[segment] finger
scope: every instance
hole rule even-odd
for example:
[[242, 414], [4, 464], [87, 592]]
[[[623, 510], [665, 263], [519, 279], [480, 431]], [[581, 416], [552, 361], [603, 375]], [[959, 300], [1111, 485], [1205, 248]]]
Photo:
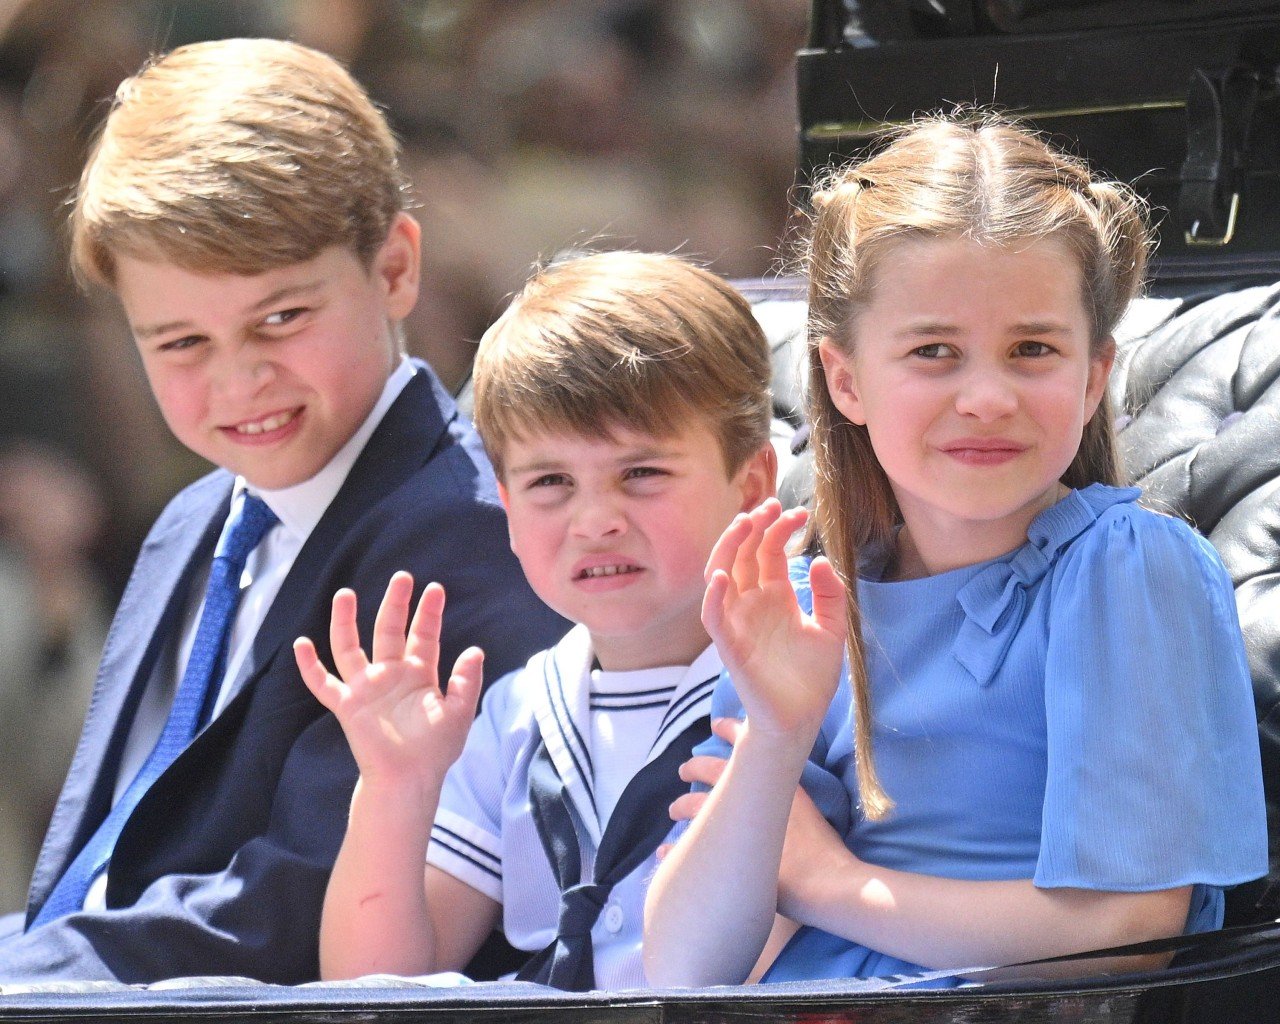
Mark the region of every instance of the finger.
[[454, 705], [457, 713], [473, 718], [482, 688], [484, 654], [480, 648], [472, 646], [461, 653], [455, 663], [453, 671], [449, 678], [445, 698], [447, 704]]
[[732, 745], [736, 744], [745, 730], [746, 724], [744, 720], [730, 717], [715, 718], [710, 725], [713, 734]]
[[348, 682], [367, 670], [368, 661], [361, 647], [357, 623], [357, 596], [350, 588], [343, 588], [334, 595], [332, 604], [330, 630], [330, 645], [336, 668], [343, 680]]
[[701, 619], [705, 629], [721, 654], [722, 658], [726, 658], [730, 639], [725, 630], [725, 605], [731, 594], [736, 597], [736, 590], [732, 580], [724, 570], [717, 569], [708, 581], [702, 604]]
[[679, 797], [669, 805], [669, 816], [674, 821], [692, 820], [697, 814], [705, 803], [710, 794], [703, 792], [685, 794]]
[[419, 601], [410, 627], [406, 651], [407, 656], [418, 658], [435, 669], [439, 660], [439, 642], [445, 599], [445, 589], [438, 583], [432, 582], [425, 588]]
[[309, 638], [300, 637], [295, 640], [293, 647], [296, 663], [302, 678], [310, 691], [323, 706], [332, 712], [341, 699], [341, 684], [330, 675], [320, 660], [313, 643]]
[[847, 594], [843, 583], [827, 558], [819, 556], [811, 563], [809, 573], [813, 604], [812, 618], [823, 629], [833, 635], [845, 637], [847, 632]]
[[716, 571], [727, 573], [731, 571], [738, 548], [751, 531], [751, 525], [748, 516], [744, 513], [738, 513], [718, 539], [713, 547], [704, 570], [704, 579], [708, 584]]
[[794, 508], [784, 512], [764, 531], [758, 556], [760, 583], [789, 582], [786, 547], [794, 533], [804, 526], [808, 518], [808, 510], [801, 508]]
[[687, 782], [714, 786], [719, 780], [723, 774], [727, 763], [725, 759], [709, 755], [698, 755], [682, 763], [678, 769], [679, 778]]
[[371, 657], [373, 661], [401, 660], [405, 652], [405, 633], [414, 580], [409, 573], [401, 571], [395, 573], [389, 581], [374, 623]]
[[675, 843], [663, 843], [658, 846], [655, 852], [656, 857], [659, 862], [663, 861], [671, 852], [674, 849]]
[[732, 572], [733, 579], [740, 592], [752, 589], [759, 584], [759, 568], [758, 561], [760, 545], [765, 531], [776, 519], [781, 508], [776, 499], [768, 499], [750, 513], [748, 518], [752, 529], [739, 546], [735, 556]]

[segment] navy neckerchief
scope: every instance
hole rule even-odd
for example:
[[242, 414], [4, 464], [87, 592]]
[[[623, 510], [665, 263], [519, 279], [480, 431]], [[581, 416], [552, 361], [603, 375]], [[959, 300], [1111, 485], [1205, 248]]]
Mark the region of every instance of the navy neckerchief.
[[709, 718], [703, 716], [692, 723], [631, 779], [615, 806], [598, 847], [592, 879], [583, 880], [578, 834], [570, 799], [543, 738], [532, 759], [529, 771], [530, 804], [537, 831], [561, 893], [556, 939], [530, 959], [517, 975], [519, 980], [531, 981], [570, 991], [587, 991], [595, 986], [593, 950], [591, 932], [614, 886], [648, 859], [673, 828], [668, 809], [671, 802], [688, 791], [690, 785], [679, 778], [678, 766], [690, 757], [694, 747], [710, 735]]

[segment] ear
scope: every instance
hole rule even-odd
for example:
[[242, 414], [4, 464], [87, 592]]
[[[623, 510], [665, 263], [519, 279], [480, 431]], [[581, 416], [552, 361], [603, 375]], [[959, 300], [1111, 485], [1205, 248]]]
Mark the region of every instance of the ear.
[[421, 251], [421, 230], [419, 224], [411, 215], [402, 211], [393, 219], [386, 238], [375, 256], [372, 271], [382, 285], [388, 318], [397, 321], [403, 320], [412, 310], [417, 301], [420, 283]]
[[857, 383], [856, 369], [851, 355], [826, 336], [819, 343], [819, 356], [823, 367], [827, 390], [834, 405], [850, 422], [865, 426], [866, 420]]
[[746, 460], [736, 474], [735, 483], [739, 489], [741, 497], [740, 511], [749, 511], [757, 507], [768, 498], [774, 496], [776, 492], [778, 462], [776, 452], [771, 444], [766, 443]]
[[1108, 337], [1099, 353], [1090, 358], [1085, 396], [1085, 423], [1089, 421], [1096, 412], [1106, 391], [1116, 354], [1115, 340]]

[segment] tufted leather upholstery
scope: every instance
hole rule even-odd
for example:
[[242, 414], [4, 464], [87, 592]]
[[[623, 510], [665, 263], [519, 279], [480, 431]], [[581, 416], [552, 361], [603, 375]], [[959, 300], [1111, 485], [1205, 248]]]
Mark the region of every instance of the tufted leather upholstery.
[[[1271, 877], [1228, 894], [1228, 924], [1280, 917], [1280, 284], [1229, 290], [1223, 285], [1190, 296], [1138, 299], [1117, 331], [1118, 357], [1111, 384], [1123, 461], [1132, 481], [1143, 488], [1147, 505], [1185, 517], [1212, 541], [1233, 579], [1255, 690], [1271, 836]], [[735, 282], [751, 299], [775, 351], [775, 407], [797, 425], [803, 420], [805, 303], [801, 281], [778, 280], [770, 282]], [[796, 460], [779, 487], [784, 504], [808, 503], [812, 498], [812, 461], [807, 450]]]

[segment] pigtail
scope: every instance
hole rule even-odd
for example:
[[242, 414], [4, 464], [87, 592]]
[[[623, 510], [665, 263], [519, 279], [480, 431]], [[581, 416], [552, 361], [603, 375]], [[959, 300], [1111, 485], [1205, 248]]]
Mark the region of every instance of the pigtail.
[[831, 399], [819, 351], [820, 342], [830, 337], [835, 344], [846, 344], [860, 283], [855, 250], [858, 231], [853, 218], [860, 198], [873, 186], [870, 179], [853, 169], [837, 176], [813, 197], [814, 214], [806, 259], [809, 282], [809, 406], [815, 469], [815, 511], [807, 544], [825, 552], [846, 590], [846, 646], [855, 714], [855, 764], [862, 812], [873, 821], [882, 817], [894, 806], [879, 780], [874, 761], [871, 699], [857, 589], [857, 567], [862, 546], [872, 540], [890, 541], [897, 512], [890, 485], [873, 451], [866, 429], [847, 421]]
[[1099, 329], [1109, 336], [1134, 297], [1139, 293], [1145, 280], [1148, 258], [1154, 241], [1146, 218], [1146, 204], [1133, 190], [1121, 184], [1108, 181], [1090, 182], [1088, 193], [1098, 212], [1099, 229], [1111, 281], [1108, 308], [1099, 309]]
[[[1115, 182], [1089, 180], [1087, 170], [1081, 169], [1087, 180], [1080, 194], [1091, 210], [1091, 238], [1080, 246], [1092, 255], [1083, 261], [1096, 345], [1110, 343], [1113, 330], [1143, 285], [1152, 238], [1145, 214], [1145, 204], [1130, 188]], [[1109, 393], [1104, 393], [1100, 406], [1084, 429], [1078, 454], [1062, 478], [1067, 487], [1080, 488], [1096, 482], [1117, 486], [1127, 482], [1115, 437], [1113, 404]]]

